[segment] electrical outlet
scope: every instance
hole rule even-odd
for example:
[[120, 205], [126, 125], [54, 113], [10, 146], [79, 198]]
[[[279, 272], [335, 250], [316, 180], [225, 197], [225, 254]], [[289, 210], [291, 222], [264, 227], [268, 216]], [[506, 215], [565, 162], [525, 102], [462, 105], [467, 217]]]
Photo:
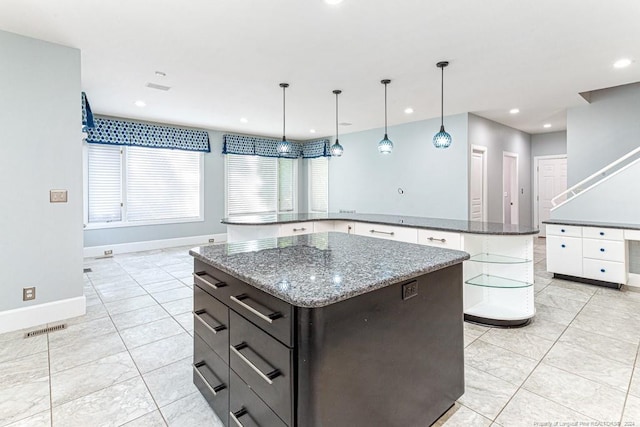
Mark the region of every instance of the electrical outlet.
[[67, 190], [50, 190], [50, 203], [66, 203], [67, 201]]
[[215, 241], [215, 239], [214, 238], [210, 238], [208, 241], [210, 242], [208, 243], [214, 243]]
[[409, 299], [418, 295], [418, 285], [417, 281], [412, 281], [414, 282], [407, 283], [402, 286], [402, 299], [405, 300]]
[[111, 250], [105, 250], [104, 253], [105, 256], [109, 256], [113, 254], [113, 251]]
[[36, 296], [36, 288], [34, 287], [30, 287], [26, 288], [23, 288], [23, 301], [35, 300]]

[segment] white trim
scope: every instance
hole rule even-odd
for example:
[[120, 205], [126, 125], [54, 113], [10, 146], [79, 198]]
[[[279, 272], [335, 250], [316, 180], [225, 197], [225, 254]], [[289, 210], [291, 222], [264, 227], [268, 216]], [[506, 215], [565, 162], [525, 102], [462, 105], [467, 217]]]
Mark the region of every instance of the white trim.
[[519, 157], [518, 153], [503, 151], [502, 174], [502, 209], [503, 223], [505, 223], [505, 214], [504, 216], [505, 208], [504, 204], [505, 202], [504, 195], [505, 191], [504, 184], [504, 161], [505, 157], [515, 158], [516, 165], [515, 182], [516, 191], [515, 195], [515, 199], [513, 194], [512, 195], [512, 202], [515, 200], [515, 204], [516, 217], [514, 223], [514, 218], [511, 219], [511, 224], [519, 224], [520, 201], [519, 200], [520, 193], [519, 188], [520, 188], [519, 171]]
[[539, 172], [539, 160], [563, 159], [567, 159], [567, 154], [557, 154], [559, 155], [554, 155], [534, 156], [534, 166], [533, 173], [534, 171], [533, 182], [533, 222], [534, 226], [537, 225], [538, 229], [540, 229], [539, 218], [539, 190], [538, 186]]
[[628, 277], [627, 286], [636, 287], [640, 287], [640, 274], [632, 273], [628, 273]]
[[0, 312], [0, 333], [15, 331], [22, 329], [29, 328], [45, 324], [59, 321], [83, 315], [86, 313], [86, 300], [84, 294], [82, 296], [46, 303], [19, 308]]
[[88, 224], [83, 228], [87, 230], [108, 229], [113, 228], [118, 228], [135, 227], [153, 225], [166, 225], [182, 223], [189, 223], [204, 222], [204, 217], [195, 217], [193, 218], [167, 219], [159, 220], [136, 221], [124, 222], [93, 223]]
[[469, 184], [469, 220], [471, 217], [471, 182], [472, 178], [471, 173], [471, 158], [474, 151], [483, 153], [483, 190], [483, 221], [487, 223], [488, 217], [488, 148], [484, 146], [472, 144], [470, 147], [469, 162]]
[[84, 257], [97, 257], [104, 256], [104, 252], [108, 250], [112, 250], [112, 255], [150, 250], [169, 248], [173, 247], [194, 245], [193, 246], [210, 244], [208, 239], [215, 239], [215, 243], [227, 241], [227, 233], [221, 233], [219, 234], [205, 235], [176, 238], [136, 242], [97, 246], [87, 247], [84, 248]]

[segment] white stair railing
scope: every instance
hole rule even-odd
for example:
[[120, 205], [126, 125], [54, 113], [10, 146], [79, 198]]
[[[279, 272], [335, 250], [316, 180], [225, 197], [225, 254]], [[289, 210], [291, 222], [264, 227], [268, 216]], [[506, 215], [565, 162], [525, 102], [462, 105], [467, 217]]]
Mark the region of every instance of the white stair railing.
[[640, 154], [640, 146], [623, 156], [586, 178], [554, 197], [551, 201], [553, 208], [557, 207], [559, 203], [564, 203], [576, 196], [580, 193], [587, 183], [591, 183], [589, 187], [593, 186], [596, 182], [596, 178], [603, 179], [606, 175], [610, 171], [631, 158], [639, 154]]

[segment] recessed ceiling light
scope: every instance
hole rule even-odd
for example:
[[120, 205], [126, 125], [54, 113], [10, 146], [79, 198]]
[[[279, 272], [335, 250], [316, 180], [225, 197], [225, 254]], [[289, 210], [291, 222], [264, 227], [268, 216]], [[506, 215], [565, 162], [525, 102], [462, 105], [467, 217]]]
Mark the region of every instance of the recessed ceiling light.
[[517, 108], [514, 108], [509, 111], [511, 115], [512, 114], [517, 114], [521, 111]]
[[145, 107], [146, 105], [146, 103], [142, 100], [136, 100], [134, 104], [138, 107]]
[[161, 71], [155, 71], [155, 75], [159, 77], [166, 77], [166, 73]]
[[407, 114], [412, 114], [414, 112], [413, 108], [409, 107], [407, 108], [403, 111]]
[[550, 128], [552, 125], [549, 123], [547, 123], [542, 126], [545, 128]]
[[626, 58], [623, 58], [618, 60], [613, 64], [614, 68], [624, 68], [630, 65], [631, 65], [632, 61], [630, 59]]
[[248, 119], [244, 117], [243, 117], [239, 120], [243, 123], [248, 123]]
[[310, 133], [316, 133], [316, 130], [314, 129], [310, 129]]
[[336, 5], [342, 2], [344, 0], [324, 0], [325, 2], [326, 3], [330, 5]]

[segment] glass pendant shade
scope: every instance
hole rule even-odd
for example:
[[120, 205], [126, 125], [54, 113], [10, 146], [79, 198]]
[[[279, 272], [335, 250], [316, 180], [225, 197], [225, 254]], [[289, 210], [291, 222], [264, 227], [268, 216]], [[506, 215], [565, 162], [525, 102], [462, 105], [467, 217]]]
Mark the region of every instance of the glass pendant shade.
[[440, 131], [435, 135], [433, 139], [433, 143], [436, 148], [443, 148], [441, 149], [447, 148], [451, 145], [452, 141], [452, 139], [451, 135], [446, 132], [444, 126], [441, 126]]
[[337, 139], [336, 139], [335, 143], [331, 146], [330, 151], [332, 156], [335, 157], [341, 157], [343, 153], [344, 150], [342, 145], [341, 145]]
[[279, 154], [287, 154], [291, 152], [292, 145], [289, 141], [285, 140], [281, 140], [283, 141], [278, 142], [276, 149]]
[[393, 148], [393, 142], [388, 138], [387, 134], [385, 134], [383, 139], [378, 143], [378, 149], [379, 153], [384, 154], [389, 154], [392, 152]]
[[286, 102], [285, 91], [289, 84], [285, 83], [280, 83], [279, 85], [283, 90], [283, 136], [281, 141], [276, 145], [276, 150], [279, 155], [289, 154], [292, 150], [292, 144], [287, 140], [285, 135], [286, 127]]

